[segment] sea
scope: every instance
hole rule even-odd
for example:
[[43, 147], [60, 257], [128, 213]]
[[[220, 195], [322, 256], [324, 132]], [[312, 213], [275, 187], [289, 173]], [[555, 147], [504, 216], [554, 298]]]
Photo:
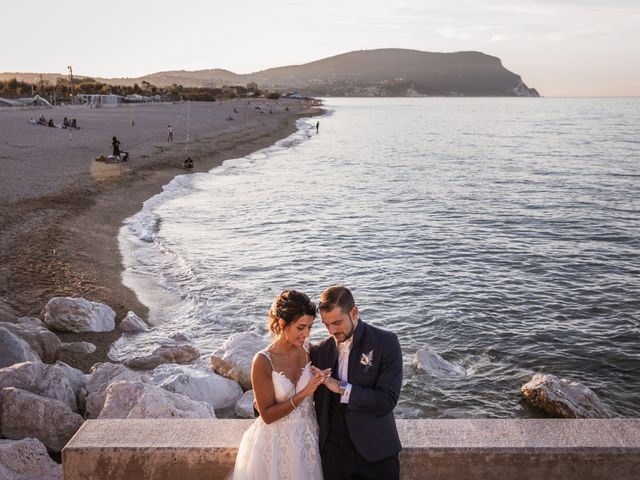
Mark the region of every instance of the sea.
[[[125, 264], [124, 281], [150, 309], [152, 332], [122, 336], [111, 348], [110, 357], [117, 361], [151, 351], [168, 338], [189, 338], [203, 353], [198, 365], [207, 369], [210, 355], [233, 333], [253, 331], [266, 336], [267, 312], [274, 298], [284, 289], [304, 290], [314, 301], [327, 286], [341, 283], [352, 289], [364, 321], [397, 333], [404, 355], [404, 381], [395, 416], [405, 418], [531, 418], [545, 415], [523, 402], [519, 389], [538, 372], [581, 383], [595, 391], [614, 417], [640, 416], [640, 98], [323, 98], [326, 115], [298, 120], [298, 131], [272, 146], [241, 158], [232, 159], [207, 173], [178, 176], [124, 224], [118, 237]], [[459, 374], [425, 370], [414, 364], [417, 350], [433, 351], [455, 366]], [[328, 334], [318, 317], [311, 340], [319, 341]]]

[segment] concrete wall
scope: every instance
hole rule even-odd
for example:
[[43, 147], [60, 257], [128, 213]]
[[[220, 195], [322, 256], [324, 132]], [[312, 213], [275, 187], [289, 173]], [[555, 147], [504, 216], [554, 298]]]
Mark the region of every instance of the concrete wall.
[[[406, 479], [483, 479], [561, 479], [565, 480], [640, 479], [640, 419], [566, 420], [398, 420], [397, 424], [404, 448], [401, 457], [401, 478]], [[64, 480], [166, 480], [224, 479], [232, 468], [240, 439], [252, 420], [88, 420], [62, 451]]]

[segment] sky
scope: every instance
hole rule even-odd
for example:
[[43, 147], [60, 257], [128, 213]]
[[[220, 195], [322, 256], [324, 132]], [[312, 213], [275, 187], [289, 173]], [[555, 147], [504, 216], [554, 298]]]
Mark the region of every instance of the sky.
[[0, 30], [0, 72], [67, 72], [67, 66], [72, 65], [74, 74], [99, 77], [136, 77], [160, 71], [222, 68], [238, 73], [248, 73], [279, 66], [301, 64], [350, 51], [383, 48], [406, 48], [433, 52], [480, 51], [500, 58], [505, 68], [520, 75], [525, 83], [545, 96], [640, 96], [640, 0], [330, 0], [250, 1], [186, 0], [175, 2], [139, 0], [101, 2], [67, 0], [54, 8], [50, 1], [32, 0], [27, 5], [16, 1], [3, 5], [3, 21]]

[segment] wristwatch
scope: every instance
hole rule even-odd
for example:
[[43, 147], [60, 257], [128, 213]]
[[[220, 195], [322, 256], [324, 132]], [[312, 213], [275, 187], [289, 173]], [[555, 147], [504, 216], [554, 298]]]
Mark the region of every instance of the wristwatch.
[[348, 383], [349, 382], [341, 381], [339, 383], [339, 394], [342, 395], [343, 395], [347, 387]]

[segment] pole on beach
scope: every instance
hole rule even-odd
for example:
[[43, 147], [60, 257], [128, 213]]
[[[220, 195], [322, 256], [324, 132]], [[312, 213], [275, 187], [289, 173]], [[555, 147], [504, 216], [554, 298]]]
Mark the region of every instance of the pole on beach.
[[188, 155], [189, 150], [190, 130], [190, 100], [188, 100], [187, 103], [187, 113], [186, 138], [185, 155], [189, 156]]

